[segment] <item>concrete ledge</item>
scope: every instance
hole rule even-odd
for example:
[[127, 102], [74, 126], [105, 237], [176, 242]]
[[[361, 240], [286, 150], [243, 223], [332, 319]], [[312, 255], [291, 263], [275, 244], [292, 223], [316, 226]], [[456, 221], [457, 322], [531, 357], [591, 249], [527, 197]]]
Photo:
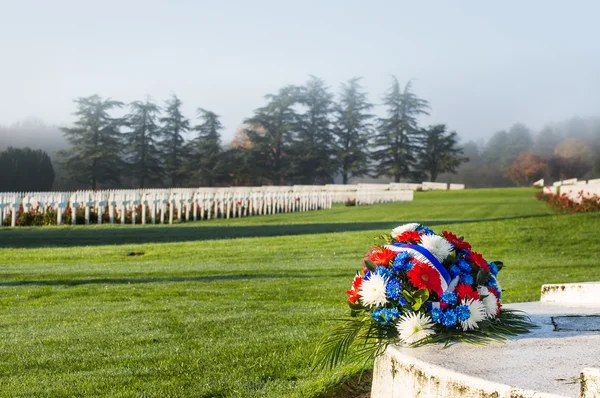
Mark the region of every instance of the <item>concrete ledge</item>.
[[505, 343], [492, 342], [486, 345], [477, 345], [457, 343], [444, 348], [439, 344], [415, 348], [391, 346], [375, 361], [371, 398], [427, 397], [567, 397], [600, 398], [600, 333], [576, 322], [569, 328], [558, 329], [552, 320], [562, 316], [568, 327], [569, 319], [596, 318], [600, 313], [600, 304], [574, 305], [566, 303], [533, 302], [505, 305], [505, 307], [524, 311], [530, 315], [532, 322], [539, 326], [528, 334], [515, 337]]
[[513, 398], [519, 397], [526, 398], [532, 397], [547, 398], [555, 398], [563, 396], [522, 389], [516, 387], [462, 374], [445, 368], [422, 361], [400, 351], [392, 345], [375, 363], [374, 376], [371, 394], [371, 398], [414, 397], [436, 397], [459, 398], [480, 397]]
[[596, 282], [590, 282], [586, 283], [576, 283], [554, 284], [546, 284], [542, 286], [540, 302], [558, 303], [584, 304], [600, 304], [600, 283]]

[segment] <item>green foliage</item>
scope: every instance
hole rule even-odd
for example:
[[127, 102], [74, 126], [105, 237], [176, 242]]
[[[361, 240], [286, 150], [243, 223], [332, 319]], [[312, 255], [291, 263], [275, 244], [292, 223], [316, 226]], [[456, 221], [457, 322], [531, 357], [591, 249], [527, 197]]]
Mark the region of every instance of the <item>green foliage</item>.
[[423, 140], [419, 156], [420, 161], [418, 166], [420, 170], [428, 175], [430, 181], [435, 181], [440, 173], [455, 173], [460, 164], [469, 160], [463, 154], [463, 149], [457, 146], [458, 138], [456, 132], [452, 132], [446, 133], [446, 125], [436, 125], [422, 131]]
[[60, 152], [64, 168], [67, 174], [67, 179], [83, 184], [95, 190], [101, 184], [109, 182], [118, 183], [123, 167], [123, 161], [121, 157], [121, 147], [122, 137], [120, 129], [124, 123], [122, 119], [109, 117], [110, 111], [123, 106], [121, 102], [108, 99], [103, 100], [99, 95], [94, 95], [76, 99], [77, 109], [75, 113], [78, 119], [72, 128], [60, 128], [72, 148]]
[[[316, 369], [332, 369], [346, 362], [353, 362], [370, 369], [374, 358], [383, 353], [388, 346], [397, 338], [397, 331], [394, 326], [383, 328], [366, 315], [362, 317], [342, 319], [338, 320], [339, 324], [319, 342], [313, 356], [313, 364]], [[486, 344], [493, 341], [504, 341], [515, 336], [528, 333], [537, 327], [526, 314], [520, 311], [509, 309], [501, 309], [499, 314], [494, 318], [481, 322], [482, 329], [466, 332], [458, 328], [446, 328], [438, 324], [434, 326], [435, 334], [413, 343], [410, 347], [417, 347], [429, 344], [438, 343], [446, 346], [453, 342], [473, 344]], [[412, 307], [416, 312], [420, 307], [419, 298]]]
[[350, 177], [359, 177], [367, 174], [370, 168], [369, 159], [369, 145], [372, 129], [370, 120], [374, 117], [369, 112], [374, 106], [368, 102], [367, 95], [360, 83], [361, 78], [353, 78], [346, 83], [342, 84], [338, 102], [335, 109], [336, 116], [335, 125], [333, 130], [336, 141], [336, 150], [339, 161], [343, 184], [348, 184]]
[[497, 165], [500, 171], [504, 172], [517, 157], [520, 152], [526, 152], [532, 149], [533, 144], [533, 140], [531, 132], [524, 124], [515, 124], [510, 128], [508, 132], [504, 131], [500, 131], [494, 134], [487, 143], [485, 150], [485, 157], [489, 163]]
[[131, 174], [138, 182], [139, 188], [144, 188], [150, 185], [160, 183], [162, 176], [162, 156], [157, 144], [161, 134], [160, 128], [157, 124], [158, 115], [160, 111], [160, 107], [147, 98], [145, 102], [137, 101], [130, 104], [131, 112], [127, 117], [127, 125], [130, 130], [125, 135], [125, 141], [127, 145], [126, 159], [129, 163], [131, 167], [129, 170]]
[[[188, 157], [185, 163], [185, 172], [187, 180], [194, 186], [215, 186], [223, 173], [222, 169], [223, 167], [222, 150], [220, 140], [220, 132], [223, 128], [218, 115], [213, 112], [200, 108], [198, 108], [198, 114], [203, 122], [194, 128], [198, 135], [188, 145]], [[229, 164], [230, 168], [234, 164]]]
[[418, 163], [419, 140], [422, 140], [417, 118], [422, 115], [428, 115], [428, 102], [420, 98], [412, 92], [412, 81], [408, 82], [402, 90], [397, 79], [393, 75], [392, 85], [388, 92], [383, 98], [383, 103], [387, 108], [387, 118], [380, 118], [374, 140], [375, 146], [379, 148], [373, 154], [376, 161], [376, 169], [378, 177], [383, 175], [393, 177], [395, 182], [399, 182], [401, 178], [413, 179]]
[[330, 119], [333, 109], [333, 96], [328, 90], [324, 81], [312, 75], [307, 83], [298, 89], [297, 96], [297, 101], [303, 108], [303, 112], [297, 114], [297, 119], [295, 125], [295, 130], [291, 138], [291, 142], [289, 151], [291, 159], [292, 177], [294, 184], [324, 184], [332, 182], [338, 167], [334, 161], [334, 143], [332, 131], [332, 124]]
[[161, 134], [162, 139], [159, 146], [164, 162], [164, 167], [165, 175], [170, 181], [170, 186], [175, 187], [179, 186], [183, 177], [182, 169], [184, 161], [186, 157], [185, 146], [185, 140], [183, 136], [190, 128], [190, 121], [182, 114], [182, 102], [174, 93], [171, 98], [167, 100], [164, 109], [165, 115], [159, 119], [162, 124]]
[[246, 131], [251, 143], [249, 150], [257, 154], [253, 159], [260, 160], [255, 166], [255, 172], [263, 175], [276, 185], [282, 185], [288, 176], [289, 164], [288, 150], [292, 132], [295, 127], [298, 117], [293, 107], [297, 101], [298, 88], [293, 86], [285, 86], [275, 95], [269, 94], [265, 98], [269, 101], [267, 105], [256, 110], [254, 116], [245, 121], [248, 127]]
[[4, 151], [0, 152], [0, 192], [30, 192], [51, 191], [55, 175], [51, 160], [47, 153], [41, 150], [33, 150], [29, 148], [17, 148], [9, 147]]

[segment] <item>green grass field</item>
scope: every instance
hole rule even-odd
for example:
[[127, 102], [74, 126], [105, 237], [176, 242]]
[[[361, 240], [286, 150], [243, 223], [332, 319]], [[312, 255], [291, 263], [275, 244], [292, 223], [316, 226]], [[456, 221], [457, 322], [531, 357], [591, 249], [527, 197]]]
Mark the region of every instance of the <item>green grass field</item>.
[[0, 229], [0, 396], [15, 396], [294, 397], [327, 397], [341, 395], [340, 384], [357, 376], [358, 368], [348, 365], [332, 371], [311, 371], [311, 355], [319, 338], [333, 325], [328, 319], [342, 316], [346, 310], [344, 293], [375, 237], [404, 222], [420, 221], [438, 231], [449, 229], [465, 238], [489, 260], [503, 260], [506, 266], [500, 275], [506, 302], [537, 300], [542, 283], [600, 280], [600, 214], [554, 215], [526, 189], [416, 193], [415, 202], [356, 207], [335, 206], [332, 210], [164, 226], [107, 226]]

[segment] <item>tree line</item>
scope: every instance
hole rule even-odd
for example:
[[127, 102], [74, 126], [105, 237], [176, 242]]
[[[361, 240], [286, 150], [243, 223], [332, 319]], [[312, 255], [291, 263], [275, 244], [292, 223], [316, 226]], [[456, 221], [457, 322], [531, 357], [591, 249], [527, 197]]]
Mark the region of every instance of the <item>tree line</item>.
[[[223, 145], [221, 135], [223, 128], [219, 115], [210, 110], [198, 107], [196, 117], [192, 121], [183, 114], [181, 101], [175, 94], [161, 106], [149, 98], [128, 104], [95, 95], [75, 99], [77, 119], [73, 126], [61, 129], [70, 147], [59, 152], [60, 165], [68, 178], [80, 186], [95, 189], [102, 187], [177, 187], [192, 186], [317, 184], [332, 183], [337, 177], [345, 184], [358, 177], [386, 177], [396, 181], [436, 180], [441, 173], [451, 173], [467, 160], [458, 144], [458, 136], [442, 124], [424, 128], [419, 125], [419, 117], [428, 114], [429, 103], [414, 93], [410, 81], [402, 87], [394, 76], [389, 89], [382, 98], [386, 111], [385, 117], [377, 117], [371, 113], [374, 105], [370, 103], [360, 78], [354, 78], [341, 85], [339, 94], [335, 97], [322, 79], [313, 76], [303, 85], [290, 85], [283, 87], [276, 93], [265, 96], [266, 104], [255, 111], [238, 131], [230, 145]], [[127, 109], [126, 116], [113, 116], [120, 109]], [[194, 137], [188, 141], [184, 138], [190, 132]]]
[[537, 132], [520, 123], [515, 124], [508, 129], [497, 131], [485, 143], [471, 141], [464, 144], [464, 154], [470, 158], [469, 163], [460, 166], [455, 175], [444, 175], [444, 180], [451, 182], [458, 181], [472, 187], [528, 186], [542, 177], [547, 184], [568, 178], [591, 179], [600, 177], [600, 119], [575, 117], [562, 122], [547, 124]]

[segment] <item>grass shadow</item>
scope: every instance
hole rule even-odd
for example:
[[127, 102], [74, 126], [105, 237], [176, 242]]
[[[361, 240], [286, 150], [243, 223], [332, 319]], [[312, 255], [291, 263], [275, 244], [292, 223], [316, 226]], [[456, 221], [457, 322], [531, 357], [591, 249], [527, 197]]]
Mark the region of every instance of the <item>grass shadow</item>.
[[[121, 278], [97, 278], [77, 279], [55, 280], [28, 280], [6, 281], [0, 282], [0, 287], [40, 286], [75, 286], [95, 284], [109, 285], [132, 284], [166, 283], [189, 282], [237, 281], [244, 280], [277, 279], [300, 279], [323, 278], [322, 274], [317, 275], [272, 274], [233, 274], [229, 275], [217, 275], [197, 276], [175, 277], [153, 277], [135, 278], [131, 277]], [[345, 273], [334, 273], [325, 276], [336, 278], [347, 276]]]
[[[189, 225], [123, 226], [109, 226], [101, 228], [80, 226], [76, 227], [43, 227], [22, 229], [18, 228], [6, 228], [0, 230], [0, 248], [20, 248], [65, 247], [157, 243], [184, 242], [252, 237], [263, 237], [346, 232], [376, 230], [389, 230], [399, 225], [410, 221], [380, 221], [376, 222], [319, 223], [301, 224], [254, 225], [244, 226], [236, 225], [226, 226], [213, 226], [197, 223]], [[519, 216], [482, 219], [420, 221], [429, 226], [481, 222], [487, 222], [539, 217], [548, 217], [550, 214], [539, 215]]]

